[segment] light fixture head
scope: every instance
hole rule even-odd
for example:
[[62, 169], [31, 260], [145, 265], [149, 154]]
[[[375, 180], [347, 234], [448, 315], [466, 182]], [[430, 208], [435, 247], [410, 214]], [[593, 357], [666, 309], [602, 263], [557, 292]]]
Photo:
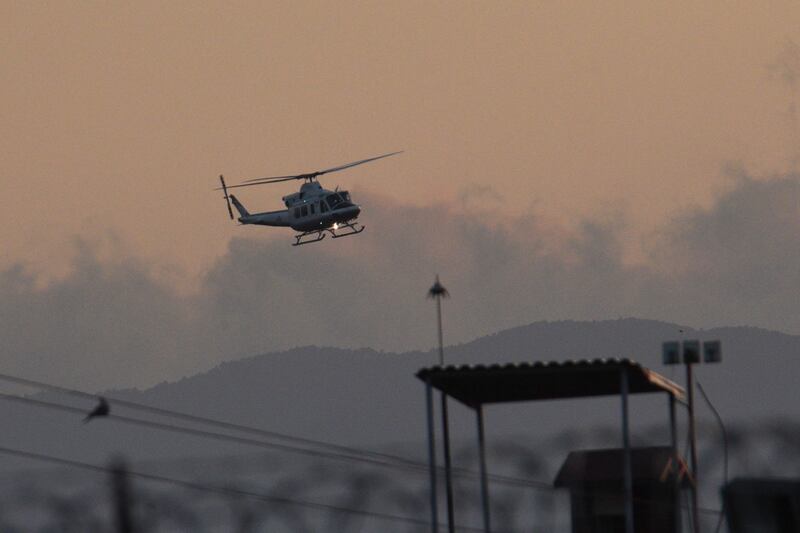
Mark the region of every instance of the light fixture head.
[[713, 341], [706, 341], [703, 343], [704, 363], [718, 363], [722, 361], [721, 343], [718, 339]]
[[675, 365], [681, 363], [680, 344], [678, 341], [669, 341], [662, 344], [662, 361], [664, 365]]
[[700, 342], [697, 340], [685, 340], [682, 345], [683, 351], [683, 362], [686, 364], [692, 364], [700, 362]]

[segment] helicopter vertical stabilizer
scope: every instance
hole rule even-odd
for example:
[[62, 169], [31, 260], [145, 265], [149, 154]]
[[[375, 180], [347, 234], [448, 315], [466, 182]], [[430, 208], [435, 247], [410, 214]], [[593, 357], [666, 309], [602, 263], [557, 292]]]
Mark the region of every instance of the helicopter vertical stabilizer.
[[251, 214], [247, 210], [236, 197], [232, 194], [230, 194], [229, 197], [234, 206], [239, 213], [241, 217], [247, 217]]

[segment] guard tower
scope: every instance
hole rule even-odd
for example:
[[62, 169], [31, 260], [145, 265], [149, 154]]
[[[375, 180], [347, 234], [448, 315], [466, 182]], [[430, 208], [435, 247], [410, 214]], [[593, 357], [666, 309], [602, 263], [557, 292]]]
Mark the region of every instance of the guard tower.
[[[601, 449], [570, 452], [554, 482], [554, 486], [570, 489], [571, 496], [572, 533], [612, 533], [624, 531], [625, 524], [623, 486], [624, 449]], [[689, 482], [688, 466], [681, 460], [675, 463], [673, 450], [669, 447], [646, 447], [631, 449], [633, 488], [634, 527], [636, 532], [659, 533], [674, 533], [677, 529], [676, 521], [680, 517], [673, 510], [681, 505], [673, 486], [676, 481], [684, 488]]]
[[[438, 389], [474, 411], [476, 415], [484, 532], [491, 533], [491, 523], [485, 447], [483, 406], [489, 404], [616, 395], [620, 397], [621, 418], [619, 476], [622, 481], [621, 503], [624, 524], [621, 532], [634, 533], [634, 486], [633, 451], [630, 445], [629, 420], [629, 398], [631, 394], [654, 393], [666, 394], [671, 438], [668, 449], [674, 465], [681, 464], [677, 448], [676, 402], [685, 402], [685, 391], [675, 383], [629, 359], [597, 359], [590, 360], [555, 362], [541, 362], [484, 366], [436, 366], [418, 371], [417, 376], [426, 385], [431, 501], [431, 531], [438, 533], [437, 471], [433, 405], [433, 389]], [[676, 502], [680, 489], [680, 476], [672, 476], [672, 488]], [[678, 529], [680, 508], [676, 506], [671, 509], [675, 516], [672, 526]]]

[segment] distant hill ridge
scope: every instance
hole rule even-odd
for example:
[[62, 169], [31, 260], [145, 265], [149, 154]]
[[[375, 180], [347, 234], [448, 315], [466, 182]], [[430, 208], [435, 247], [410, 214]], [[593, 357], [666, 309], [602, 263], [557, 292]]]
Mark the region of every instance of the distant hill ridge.
[[[436, 352], [385, 353], [369, 349], [303, 347], [222, 363], [206, 372], [142, 390], [106, 391], [106, 395], [314, 439], [373, 448], [392, 443], [405, 443], [422, 448], [425, 432], [423, 385], [413, 376], [418, 369], [436, 363]], [[492, 334], [445, 348], [446, 363], [464, 364], [619, 357], [629, 357], [682, 383], [682, 371], [661, 366], [661, 341], [685, 338], [720, 339], [723, 345], [723, 364], [698, 366], [698, 376], [726, 421], [756, 422], [778, 417], [800, 420], [800, 403], [793, 401], [800, 378], [800, 336], [748, 327], [729, 327], [699, 330], [664, 322], [628, 318], [590, 322], [568, 321], [538, 322]], [[89, 460], [118, 451], [139, 458], [248, 452], [253, 450], [127, 426], [105, 420], [83, 426], [73, 416], [10, 404], [0, 404], [0, 414], [7, 423], [3, 443]], [[541, 405], [492, 406], [487, 412], [488, 436], [527, 433], [541, 435], [566, 429], [618, 424], [618, 407], [613, 398], [596, 400], [545, 402]], [[634, 423], [658, 424], [666, 417], [662, 399], [636, 401], [632, 414]], [[453, 407], [454, 439], [473, 439], [474, 419], [462, 405]], [[699, 416], [711, 418], [701, 407]]]
[[[800, 336], [751, 326], [742, 326], [701, 329], [655, 320], [628, 318], [610, 320], [590, 321], [563, 320], [559, 321], [540, 321], [485, 335], [468, 342], [445, 346], [445, 364], [467, 364], [623, 357], [632, 358], [658, 371], [661, 364], [661, 343], [666, 340], [698, 339], [703, 340], [720, 339], [729, 341], [722, 346], [726, 353], [738, 354], [742, 345], [753, 346], [763, 353], [768, 353], [770, 347], [777, 345], [800, 350]], [[222, 363], [207, 371], [172, 382], [165, 382], [144, 390], [130, 389], [117, 392], [146, 394], [207, 376], [232, 371], [240, 365], [268, 365], [271, 360], [281, 361], [286, 358], [351, 357], [356, 359], [400, 357], [429, 366], [437, 363], [437, 349], [396, 353], [373, 350], [369, 348], [352, 349], [322, 346], [302, 346], [277, 352], [269, 352]]]

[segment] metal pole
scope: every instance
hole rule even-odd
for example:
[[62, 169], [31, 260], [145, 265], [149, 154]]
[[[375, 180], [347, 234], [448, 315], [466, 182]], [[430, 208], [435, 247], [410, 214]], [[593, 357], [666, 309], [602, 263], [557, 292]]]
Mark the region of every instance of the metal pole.
[[446, 503], [448, 522], [448, 533], [455, 533], [454, 502], [452, 480], [452, 468], [450, 444], [448, 415], [446, 394], [442, 391], [441, 396], [442, 422], [443, 428], [443, 438], [445, 469]]
[[111, 468], [112, 472], [112, 485], [116, 530], [120, 533], [134, 533], [135, 529], [132, 512], [132, 496], [125, 462], [120, 458], [114, 461]]
[[486, 465], [485, 442], [483, 418], [482, 405], [478, 405], [476, 408], [479, 450], [480, 474], [481, 489], [482, 505], [484, 528], [485, 533], [491, 533], [489, 494], [488, 480]]
[[634, 533], [633, 488], [631, 451], [629, 429], [629, 421], [628, 402], [629, 388], [627, 368], [623, 367], [621, 370], [621, 389], [622, 411], [622, 421], [624, 469], [624, 499], [625, 521], [625, 529], [626, 533]]
[[441, 309], [441, 295], [436, 295], [435, 299], [436, 299], [437, 310], [438, 328], [439, 354], [439, 365], [444, 366], [443, 338], [442, 318]]
[[438, 533], [438, 515], [436, 461], [435, 446], [434, 408], [433, 404], [432, 387], [429, 380], [426, 383], [426, 404], [427, 418], [428, 440], [429, 466], [430, 486], [431, 529], [432, 533]]
[[678, 443], [676, 411], [676, 401], [673, 393], [667, 393], [668, 397], [671, 445], [672, 449], [672, 457], [674, 472], [674, 503], [673, 516], [674, 524], [673, 529], [674, 533], [680, 533], [681, 527], [680, 486], [680, 477], [681, 471]]
[[699, 482], [698, 477], [698, 466], [696, 450], [696, 438], [694, 408], [694, 380], [692, 368], [692, 363], [686, 363], [687, 377], [687, 394], [689, 425], [690, 455], [691, 459], [692, 481], [692, 513], [693, 533], [700, 533], [700, 527], [698, 501]]
[[[449, 419], [446, 393], [442, 391], [441, 396], [441, 409], [442, 415], [443, 437], [445, 472], [445, 483], [446, 505], [448, 521], [448, 533], [455, 533], [454, 501], [452, 481], [452, 465], [450, 445], [449, 426]], [[443, 334], [441, 304], [442, 297], [446, 295], [446, 291], [442, 286], [439, 291], [433, 288], [431, 292], [435, 298], [437, 310], [438, 340], [439, 342], [439, 363], [440, 367], [444, 367]]]

